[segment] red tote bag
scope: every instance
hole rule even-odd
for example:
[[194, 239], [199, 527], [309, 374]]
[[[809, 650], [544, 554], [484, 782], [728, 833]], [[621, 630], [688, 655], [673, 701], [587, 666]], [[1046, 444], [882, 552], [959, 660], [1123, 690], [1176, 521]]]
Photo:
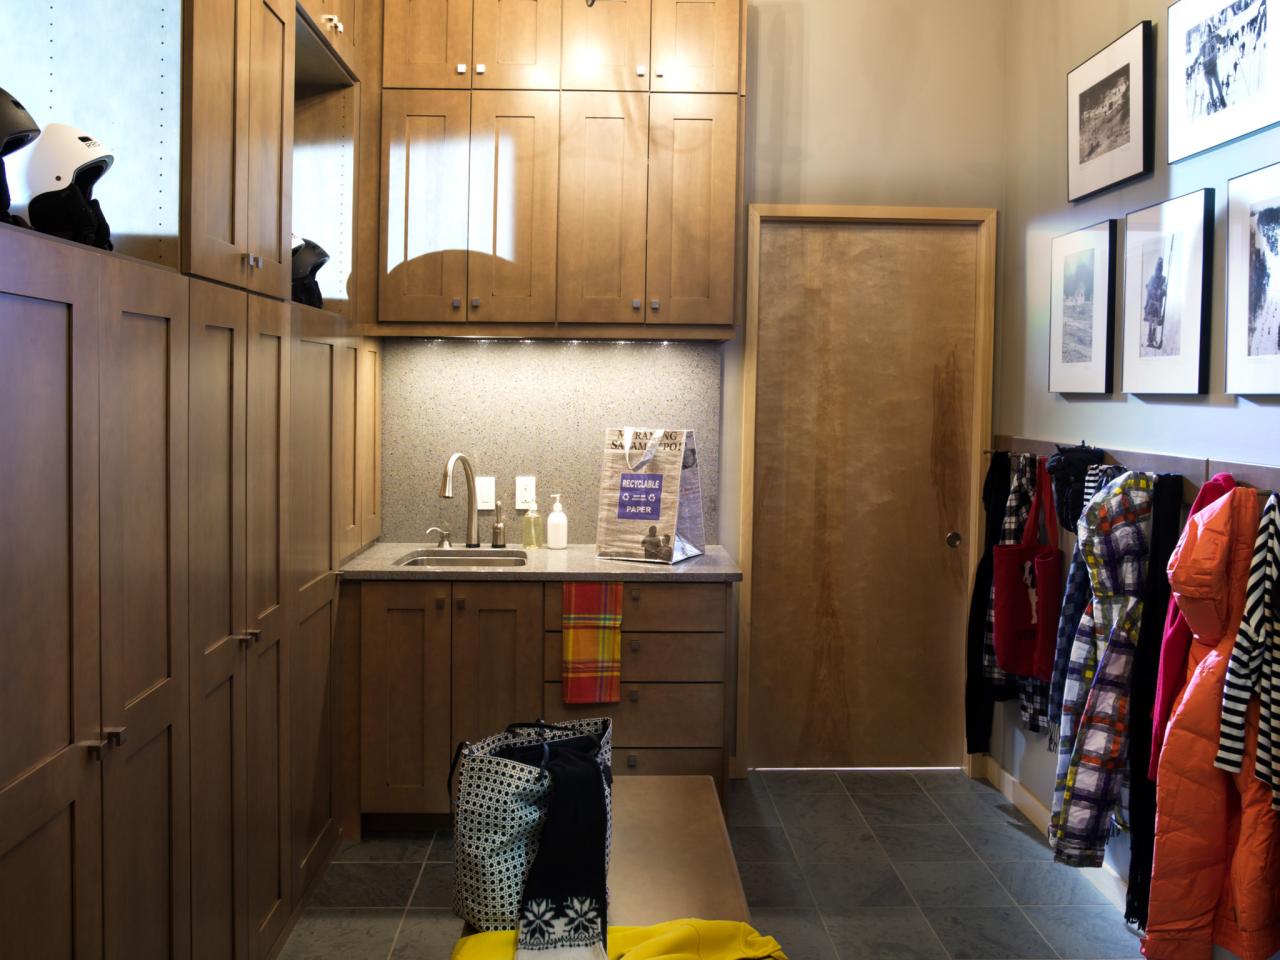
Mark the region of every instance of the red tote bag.
[[[998, 666], [1007, 673], [1046, 681], [1051, 680], [1062, 596], [1062, 559], [1058, 538], [1058, 525], [1046, 459], [1038, 458], [1036, 488], [1021, 544], [997, 545], [994, 549], [994, 645]], [[1038, 542], [1042, 515], [1048, 539], [1047, 545]]]

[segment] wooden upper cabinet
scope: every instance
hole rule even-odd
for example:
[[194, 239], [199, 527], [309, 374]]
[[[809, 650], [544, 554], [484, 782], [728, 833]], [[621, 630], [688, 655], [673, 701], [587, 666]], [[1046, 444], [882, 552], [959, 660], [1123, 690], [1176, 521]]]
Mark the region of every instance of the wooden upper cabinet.
[[383, 96], [382, 131], [382, 275], [379, 287], [379, 320], [383, 322], [462, 322], [466, 319], [469, 146], [472, 94], [462, 91], [386, 90]]
[[472, 87], [478, 89], [555, 90], [560, 88], [561, 20], [562, 0], [474, 0]]
[[248, 289], [288, 300], [291, 288], [292, 249], [291, 237], [295, 25], [296, 9], [291, 0], [250, 0], [250, 45], [248, 207]]
[[472, 96], [470, 199], [468, 245], [469, 322], [555, 322], [556, 316], [555, 292], [560, 93], [548, 91], [476, 91]]
[[561, 83], [564, 90], [593, 90], [648, 91], [650, 83], [650, 0], [598, 0], [589, 8], [584, 2], [568, 1], [563, 7], [563, 41]]
[[643, 93], [566, 92], [562, 94], [558, 258], [558, 319], [562, 322], [639, 323], [645, 320], [645, 236], [639, 226], [645, 222], [646, 210], [649, 96]]
[[651, 89], [655, 92], [738, 92], [740, 80], [741, 20], [741, 0], [653, 0], [652, 27], [652, 76]]
[[359, 6], [365, 0], [299, 0], [299, 4], [315, 24], [320, 34], [326, 38], [352, 73], [358, 74], [358, 58], [361, 44]]
[[383, 86], [390, 88], [471, 88], [472, 0], [385, 0], [383, 19]]
[[726, 94], [656, 94], [651, 97], [650, 114], [647, 286], [648, 290], [648, 322], [671, 324], [733, 324], [736, 200], [738, 161], [738, 96]]

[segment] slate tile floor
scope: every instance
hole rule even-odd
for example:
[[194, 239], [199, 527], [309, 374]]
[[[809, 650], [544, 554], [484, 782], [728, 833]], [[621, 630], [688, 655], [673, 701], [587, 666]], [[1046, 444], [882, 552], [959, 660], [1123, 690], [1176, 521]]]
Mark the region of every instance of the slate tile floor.
[[[809, 771], [754, 774], [731, 785], [726, 816], [754, 926], [778, 939], [791, 960], [1091, 960], [1140, 957], [1139, 940], [1118, 911], [1080, 874], [1055, 863], [1039, 832], [994, 789], [950, 771], [840, 773]], [[373, 838], [341, 849], [318, 883], [281, 956], [283, 960], [447, 960], [463, 925], [450, 911], [453, 871], [452, 836], [443, 834]]]

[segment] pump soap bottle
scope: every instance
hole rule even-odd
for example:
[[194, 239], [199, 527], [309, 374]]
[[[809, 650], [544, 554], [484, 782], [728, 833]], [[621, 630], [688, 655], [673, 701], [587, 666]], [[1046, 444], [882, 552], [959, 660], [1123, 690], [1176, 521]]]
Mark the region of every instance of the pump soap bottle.
[[527, 549], [533, 549], [543, 546], [543, 533], [541, 519], [537, 510], [536, 500], [525, 514], [522, 523], [522, 544]]
[[568, 540], [567, 531], [567, 516], [562, 507], [559, 494], [554, 494], [552, 511], [547, 520], [547, 527], [546, 544], [549, 549], [566, 549]]

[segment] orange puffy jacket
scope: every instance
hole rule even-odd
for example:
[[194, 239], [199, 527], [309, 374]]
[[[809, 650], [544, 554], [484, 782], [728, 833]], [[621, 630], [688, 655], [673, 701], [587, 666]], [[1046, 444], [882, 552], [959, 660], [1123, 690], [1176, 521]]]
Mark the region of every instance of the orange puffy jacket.
[[1265, 960], [1280, 950], [1280, 822], [1271, 807], [1271, 791], [1254, 776], [1258, 720], [1257, 700], [1250, 708], [1242, 773], [1230, 774], [1215, 768], [1224, 678], [1243, 612], [1245, 588], [1261, 512], [1256, 490], [1236, 488], [1192, 517], [1168, 565], [1173, 594], [1195, 636], [1188, 664], [1189, 680], [1173, 712], [1158, 770], [1156, 840], [1148, 926], [1142, 952], [1152, 960], [1210, 960], [1215, 943], [1245, 960]]

